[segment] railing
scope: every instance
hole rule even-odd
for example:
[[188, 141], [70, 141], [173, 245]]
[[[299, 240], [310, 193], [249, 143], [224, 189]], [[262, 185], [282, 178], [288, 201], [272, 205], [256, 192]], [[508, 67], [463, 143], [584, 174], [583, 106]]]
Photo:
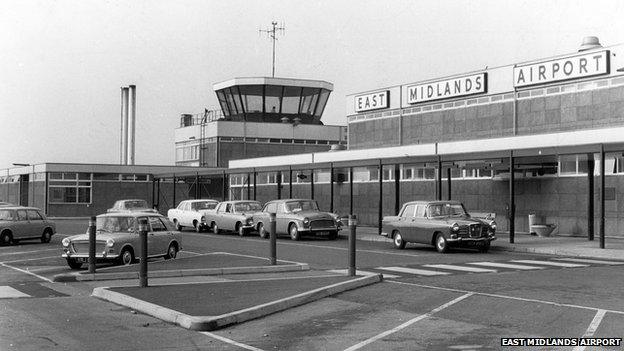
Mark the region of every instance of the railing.
[[214, 121], [224, 118], [222, 110], [207, 110], [203, 113], [193, 114], [182, 114], [180, 118], [180, 127], [186, 127]]

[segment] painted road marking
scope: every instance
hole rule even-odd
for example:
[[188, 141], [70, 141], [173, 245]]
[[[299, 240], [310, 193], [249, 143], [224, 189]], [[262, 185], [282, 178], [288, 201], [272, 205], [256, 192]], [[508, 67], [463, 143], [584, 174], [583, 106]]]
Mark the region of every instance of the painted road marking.
[[[584, 332], [583, 338], [589, 338], [593, 337], [607, 311], [605, 310], [599, 309], [593, 319], [585, 333]], [[575, 351], [581, 351], [585, 350], [586, 346], [577, 346], [572, 350]]]
[[614, 261], [596, 260], [592, 259], [572, 258], [554, 258], [554, 260], [563, 261], [577, 262], [584, 263], [610, 265], [624, 265], [624, 262], [620, 261]]
[[213, 333], [207, 332], [200, 332], [200, 333], [213, 338], [219, 340], [228, 344], [240, 347], [247, 350], [256, 351], [262, 351], [264, 350], [258, 348], [235, 341], [218, 335]]
[[32, 272], [8, 265], [0, 262], [0, 266], [2, 266], [19, 271], [20, 272], [31, 275], [48, 282], [53, 283], [55, 283], [53, 281], [45, 277], [39, 275]]
[[523, 263], [541, 265], [555, 266], [562, 267], [567, 267], [571, 268], [580, 267], [589, 267], [589, 265], [585, 264], [570, 263], [558, 262], [547, 261], [535, 260], [513, 260], [509, 262], [512, 262]]
[[490, 267], [495, 267], [512, 269], [525, 270], [534, 270], [543, 269], [543, 267], [528, 266], [522, 265], [518, 265], [505, 263], [493, 262], [470, 262], [467, 264], [476, 265]]
[[346, 351], [353, 351], [361, 348], [372, 343], [389, 335], [397, 332], [417, 322], [427, 318], [438, 312], [463, 300], [473, 295], [473, 293], [467, 293], [455, 299], [436, 308], [425, 314], [421, 315], [406, 322], [394, 328], [379, 334], [373, 337], [363, 341], [344, 350]]
[[430, 265], [423, 265], [426, 267], [445, 269], [469, 272], [478, 273], [496, 273], [497, 271], [498, 270], [482, 268], [474, 267], [470, 267], [454, 265], [440, 264], [432, 264]]
[[428, 270], [418, 269], [403, 267], [377, 267], [376, 269], [392, 271], [396, 272], [414, 274], [419, 275], [430, 276], [443, 275], [447, 275], [451, 273], [445, 272]]
[[61, 252], [61, 249], [59, 248], [54, 248], [54, 249], [34, 250], [30, 251], [12, 252], [0, 253], [0, 256], [11, 255], [30, 254], [48, 251], [56, 251]]
[[36, 258], [24, 259], [9, 261], [5, 261], [1, 263], [16, 263], [30, 261], [44, 260], [51, 259], [63, 258], [59, 255], [55, 256], [51, 256]]
[[30, 297], [30, 295], [20, 292], [20, 291], [9, 286], [0, 286], [0, 299], [9, 298], [17, 298]]
[[[348, 275], [348, 269], [336, 269], [334, 270], [327, 270], [327, 272], [346, 275], [347, 273]], [[379, 273], [367, 271], [361, 270], [356, 269], [356, 275], [376, 275]], [[391, 279], [395, 279], [400, 278], [400, 276], [389, 274], [383, 273], [383, 277], [386, 278]]]

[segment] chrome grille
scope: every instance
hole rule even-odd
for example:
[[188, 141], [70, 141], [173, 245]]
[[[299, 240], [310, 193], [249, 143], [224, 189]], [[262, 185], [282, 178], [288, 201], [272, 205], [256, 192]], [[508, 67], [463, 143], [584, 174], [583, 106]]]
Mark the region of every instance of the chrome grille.
[[481, 224], [471, 224], [470, 227], [469, 232], [471, 237], [480, 237], [482, 233]]
[[324, 219], [326, 220], [315, 220], [310, 222], [310, 225], [311, 229], [316, 229], [331, 228], [335, 227], [335, 222], [336, 221]]
[[[89, 252], [89, 242], [73, 242], [71, 246], [74, 253], [81, 254], [88, 254]], [[106, 244], [105, 242], [100, 241], [96, 241], [96, 246], [95, 251], [97, 252], [101, 252], [105, 250]]]

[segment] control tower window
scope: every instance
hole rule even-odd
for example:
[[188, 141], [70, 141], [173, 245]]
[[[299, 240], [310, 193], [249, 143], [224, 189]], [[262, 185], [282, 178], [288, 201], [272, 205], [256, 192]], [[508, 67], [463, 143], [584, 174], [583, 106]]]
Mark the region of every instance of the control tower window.
[[284, 88], [284, 93], [282, 111], [283, 114], [298, 114], [301, 97], [302, 87], [290, 87], [288, 86]]
[[265, 111], [268, 113], [279, 113], [280, 111], [281, 100], [282, 92], [283, 87], [279, 86], [274, 86], [268, 85], [265, 89]]

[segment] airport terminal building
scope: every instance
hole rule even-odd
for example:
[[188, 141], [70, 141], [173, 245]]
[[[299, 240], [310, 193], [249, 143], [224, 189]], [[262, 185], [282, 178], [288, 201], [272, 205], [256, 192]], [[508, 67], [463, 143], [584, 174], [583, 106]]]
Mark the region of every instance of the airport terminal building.
[[253, 192], [262, 198], [293, 193], [297, 196], [318, 196], [322, 207], [342, 214], [356, 213], [361, 224], [378, 225], [382, 216], [396, 214], [402, 202], [421, 199], [453, 199], [462, 201], [469, 211], [495, 213], [500, 229], [528, 232], [528, 214], [537, 214], [548, 224], [556, 224], [560, 234], [593, 236], [595, 229], [616, 237], [624, 234], [624, 44], [603, 48], [595, 37], [588, 37], [577, 52], [449, 76], [370, 90], [346, 96], [349, 150], [230, 161], [230, 187], [245, 187], [235, 180], [237, 169], [269, 170], [261, 190]]

